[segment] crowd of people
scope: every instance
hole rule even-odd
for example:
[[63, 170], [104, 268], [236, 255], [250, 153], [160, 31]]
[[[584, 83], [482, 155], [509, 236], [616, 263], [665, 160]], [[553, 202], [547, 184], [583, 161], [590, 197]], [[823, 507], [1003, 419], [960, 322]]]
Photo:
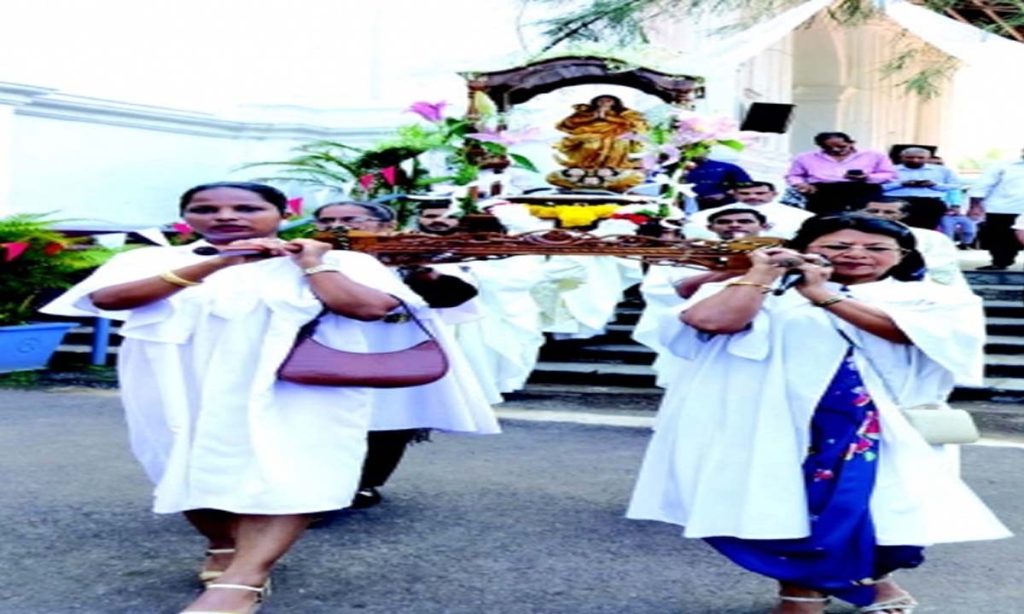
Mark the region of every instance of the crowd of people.
[[[988, 174], [972, 188], [968, 216], [958, 215], [960, 182], [924, 148], [905, 148], [895, 166], [881, 153], [860, 149], [842, 132], [818, 134], [819, 150], [797, 156], [786, 178], [790, 195], [805, 205], [784, 204], [775, 186], [705, 161], [698, 210], [680, 227], [684, 237], [729, 240], [762, 236], [784, 239], [785, 245], [754, 250], [747, 270], [709, 271], [641, 264], [609, 256], [522, 256], [454, 265], [389, 267], [367, 254], [335, 250], [326, 242], [277, 236], [288, 199], [274, 187], [242, 182], [204, 183], [180, 196], [181, 215], [201, 238], [189, 245], [131, 250], [120, 254], [45, 309], [66, 316], [101, 315], [123, 321], [118, 369], [132, 449], [155, 486], [154, 511], [183, 514], [207, 542], [196, 577], [205, 588], [183, 613], [254, 613], [269, 591], [271, 570], [315, 518], [344, 508], [373, 506], [408, 445], [427, 438], [431, 430], [471, 434], [500, 433], [492, 405], [524, 386], [546, 337], [586, 338], [604, 331], [625, 288], [639, 283], [647, 305], [633, 336], [656, 351], [658, 380], [666, 391], [627, 516], [678, 524], [737, 564], [780, 582], [775, 614], [821, 614], [832, 597], [854, 603], [864, 612], [911, 614], [917, 603], [892, 577], [893, 571], [919, 566], [930, 544], [1006, 537], [1009, 533], [957, 476], [954, 447], [928, 445], [899, 408], [944, 402], [954, 384], [978, 382], [984, 337], [981, 303], [964, 282], [951, 230], [965, 242], [983, 213], [992, 238], [1003, 232], [1017, 248], [996, 244], [991, 269], [1008, 268], [1019, 250], [1024, 160]], [[441, 378], [425, 385], [392, 388], [300, 384], [277, 377], [300, 331], [315, 319], [317, 342], [350, 352], [395, 352], [431, 336], [445, 352], [448, 368]], [[336, 201], [313, 211], [316, 228], [397, 232], [395, 211], [377, 202]], [[446, 236], [459, 227], [447, 204], [425, 199], [417, 208], [414, 231]], [[496, 205], [492, 210], [512, 233], [546, 227], [517, 207]]]

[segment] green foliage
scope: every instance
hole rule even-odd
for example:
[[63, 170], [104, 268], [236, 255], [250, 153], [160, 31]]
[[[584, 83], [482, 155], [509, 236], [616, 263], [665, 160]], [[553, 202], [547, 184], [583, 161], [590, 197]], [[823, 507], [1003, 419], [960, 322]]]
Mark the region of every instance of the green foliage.
[[[286, 160], [259, 162], [245, 165], [241, 168], [270, 167], [276, 169], [276, 174], [262, 180], [284, 180], [335, 188], [351, 193], [354, 198], [374, 198], [389, 194], [414, 194], [428, 192], [432, 186], [439, 184], [466, 185], [477, 179], [484, 161], [480, 154], [492, 157], [508, 156], [515, 166], [536, 172], [536, 168], [526, 157], [508, 153], [508, 146], [498, 143], [477, 141], [467, 136], [477, 131], [477, 126], [468, 119], [449, 117], [425, 124], [419, 123], [397, 127], [394, 134], [369, 148], [360, 148], [330, 140], [319, 140], [304, 144], [294, 149], [297, 155]], [[443, 175], [430, 175], [419, 157], [429, 153], [442, 155], [448, 172]], [[387, 169], [394, 169], [394, 184], [387, 180], [381, 172]], [[367, 186], [359, 181], [364, 176], [373, 178]]]
[[[542, 53], [566, 42], [595, 41], [623, 45], [647, 43], [647, 27], [661, 16], [692, 15], [713, 12], [736, 12], [745, 17], [725, 29], [738, 30], [755, 24], [799, 4], [802, 0], [589, 0], [585, 4], [542, 23], [548, 43]], [[906, 58], [895, 58], [882, 67], [883, 79], [900, 73], [898, 84], [908, 92], [927, 99], [939, 95], [943, 82], [948, 81], [956, 67], [956, 61], [923, 43], [917, 42], [908, 50], [913, 57], [926, 59], [923, 68], [913, 69]], [[874, 18], [879, 14], [874, 0], [839, 0], [825, 11], [829, 18], [842, 26], [858, 26]], [[977, 23], [978, 27], [1004, 35], [1008, 34], [1008, 28], [1024, 26], [1024, 0], [988, 0], [988, 5], [1002, 9], [1002, 19], [989, 24]], [[923, 0], [922, 6], [941, 13], [962, 0]], [[562, 4], [564, 0], [541, 0], [553, 4]]]
[[51, 227], [54, 221], [45, 219], [46, 214], [17, 214], [0, 219], [0, 244], [27, 243], [28, 247], [22, 254], [12, 257], [10, 252], [4, 251], [0, 260], [0, 325], [16, 325], [29, 321], [38, 308], [43, 293], [49, 290], [60, 290], [70, 287], [89, 271], [109, 259], [115, 252], [106, 248], [84, 245], [82, 240], [69, 239]]

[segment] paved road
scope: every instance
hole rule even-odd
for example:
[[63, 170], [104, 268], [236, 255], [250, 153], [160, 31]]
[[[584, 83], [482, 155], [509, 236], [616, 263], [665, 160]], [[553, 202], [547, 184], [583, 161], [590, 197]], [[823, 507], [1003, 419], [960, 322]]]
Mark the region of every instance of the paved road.
[[[483, 437], [435, 436], [435, 442], [416, 446], [385, 493], [388, 501], [376, 509], [345, 513], [305, 537], [275, 573], [276, 592], [264, 611], [270, 614], [389, 613], [450, 614], [739, 614], [767, 612], [771, 604], [772, 583], [734, 568], [700, 542], [681, 539], [672, 526], [624, 520], [621, 515], [648, 435], [645, 429], [512, 420], [503, 435]], [[149, 487], [128, 453], [116, 398], [108, 392], [0, 392], [0, 614], [172, 613], [189, 601], [202, 544], [179, 518], [153, 516], [148, 510]], [[1024, 612], [1024, 550], [1019, 539], [932, 548], [926, 568], [904, 574], [904, 582], [924, 604], [918, 613]], [[965, 476], [1016, 532], [1023, 532], [1024, 449], [973, 446], [965, 451]], [[851, 611], [837, 604], [829, 612]]]

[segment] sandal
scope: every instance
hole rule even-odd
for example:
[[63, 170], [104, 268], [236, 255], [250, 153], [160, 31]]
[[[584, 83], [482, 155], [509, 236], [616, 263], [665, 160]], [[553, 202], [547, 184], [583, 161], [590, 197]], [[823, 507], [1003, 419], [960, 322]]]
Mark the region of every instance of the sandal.
[[215, 555], [222, 554], [233, 554], [237, 551], [233, 548], [211, 548], [206, 550], [206, 555], [207, 559], [202, 568], [198, 573], [198, 580], [204, 584], [207, 584], [217, 579], [223, 574], [223, 570], [214, 570], [208, 569], [206, 565], [209, 563], [209, 558]]
[[895, 598], [880, 602], [873, 603], [857, 610], [858, 614], [863, 614], [875, 612], [889, 612], [892, 614], [912, 614], [914, 610], [919, 604], [908, 592], [903, 595]]
[[229, 584], [211, 583], [206, 586], [207, 590], [212, 589], [220, 589], [241, 590], [253, 592], [257, 593], [255, 602], [247, 609], [243, 611], [236, 611], [232, 612], [222, 611], [194, 610], [184, 610], [179, 614], [256, 614], [261, 608], [263, 604], [270, 594], [270, 579], [261, 587], [237, 584]]
[[[919, 604], [912, 596], [912, 595], [897, 585], [894, 586], [901, 592], [897, 596], [883, 601], [872, 603], [857, 610], [858, 614], [865, 614], [875, 612], [890, 612], [890, 614], [912, 614], [914, 610]], [[885, 582], [894, 583], [891, 573], [874, 580], [870, 583], [876, 585]]]

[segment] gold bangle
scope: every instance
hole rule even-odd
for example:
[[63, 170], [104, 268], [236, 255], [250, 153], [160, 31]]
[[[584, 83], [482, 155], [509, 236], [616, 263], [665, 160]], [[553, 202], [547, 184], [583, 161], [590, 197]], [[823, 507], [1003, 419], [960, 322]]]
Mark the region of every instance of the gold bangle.
[[194, 281], [183, 278], [179, 276], [172, 271], [169, 270], [159, 274], [160, 279], [168, 283], [182, 288], [196, 286], [201, 284], [201, 281]]
[[846, 297], [839, 295], [835, 295], [821, 301], [813, 302], [812, 301], [812, 305], [823, 308], [840, 302], [846, 300]]
[[768, 285], [755, 282], [746, 281], [740, 280], [726, 282], [726, 286], [746, 286], [755, 287], [761, 289], [762, 293], [766, 294], [772, 291], [772, 287]]

